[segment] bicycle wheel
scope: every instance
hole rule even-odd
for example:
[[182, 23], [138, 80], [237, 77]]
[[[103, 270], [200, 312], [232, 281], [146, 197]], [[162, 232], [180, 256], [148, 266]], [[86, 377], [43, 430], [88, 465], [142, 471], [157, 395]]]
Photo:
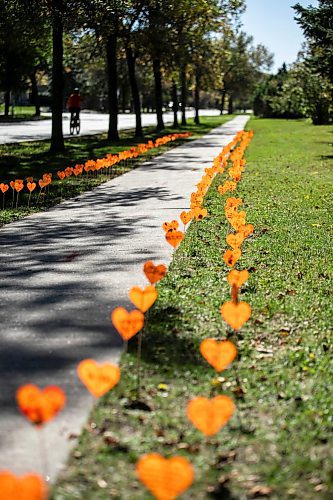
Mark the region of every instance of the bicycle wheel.
[[76, 134], [79, 135], [80, 133], [80, 119], [77, 119], [76, 124]]
[[74, 128], [75, 126], [74, 119], [75, 118], [71, 117], [70, 122], [70, 135], [73, 135], [74, 133]]

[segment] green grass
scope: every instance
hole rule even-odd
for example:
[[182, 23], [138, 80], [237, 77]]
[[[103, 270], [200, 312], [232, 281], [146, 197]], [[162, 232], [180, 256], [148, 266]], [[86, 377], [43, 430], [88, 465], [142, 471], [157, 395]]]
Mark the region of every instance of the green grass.
[[2, 122], [13, 121], [18, 121], [31, 120], [32, 118], [40, 120], [40, 119], [44, 119], [46, 118], [42, 116], [38, 118], [34, 116], [35, 114], [35, 107], [33, 106], [15, 106], [14, 109], [14, 116], [11, 115], [12, 109], [12, 107], [10, 107], [10, 113], [9, 117], [7, 117], [3, 116], [4, 110], [4, 105], [0, 105], [0, 123]]
[[[87, 160], [105, 157], [109, 153], [115, 154], [139, 144], [158, 137], [176, 132], [190, 131], [193, 135], [189, 140], [199, 137], [213, 128], [230, 120], [232, 116], [201, 117], [201, 125], [195, 125], [192, 118], [188, 120], [188, 125], [179, 129], [167, 128], [158, 134], [153, 127], [144, 128], [145, 138], [140, 140], [133, 138], [133, 130], [120, 131], [120, 141], [112, 142], [107, 140], [106, 134], [79, 137], [65, 140], [65, 153], [50, 154], [49, 149], [49, 141], [41, 141], [0, 145], [0, 182], [8, 182], [17, 178], [24, 179], [32, 175], [37, 180], [46, 172], [51, 172], [54, 179], [47, 192], [46, 196], [38, 197], [39, 189], [33, 193], [28, 210], [28, 195], [26, 188], [19, 196], [19, 204], [16, 210], [16, 197], [13, 205], [12, 190], [8, 190], [5, 196], [5, 206], [3, 210], [3, 196], [0, 192], [0, 225], [23, 217], [31, 213], [44, 210], [58, 203], [63, 199], [76, 196], [110, 179], [110, 175], [97, 175], [71, 177], [59, 183], [56, 172], [70, 166], [83, 163]], [[143, 161], [158, 155], [185, 141], [179, 140], [167, 144], [135, 159], [123, 162], [112, 168], [112, 177], [120, 175], [137, 166]]]
[[[258, 496], [267, 489], [273, 499], [330, 499], [333, 493], [332, 428], [333, 403], [331, 390], [333, 379], [331, 326], [333, 317], [332, 298], [332, 173], [332, 127], [315, 127], [303, 121], [269, 120], [252, 119], [249, 125], [256, 133], [246, 155], [248, 164], [236, 194], [242, 197], [248, 221], [254, 224], [256, 233], [243, 244], [243, 254], [236, 268], [250, 270], [250, 279], [242, 290], [242, 298], [251, 304], [253, 312], [251, 319], [234, 340], [239, 350], [239, 358], [219, 378], [200, 356], [198, 347], [201, 340], [208, 337], [226, 338], [228, 331], [219, 314], [219, 308], [231, 295], [226, 279], [228, 271], [222, 260], [228, 228], [223, 209], [225, 197], [219, 195], [216, 189], [225, 176], [216, 178], [205, 200], [210, 215], [203, 221], [191, 225], [182, 244], [175, 255], [167, 276], [158, 286], [159, 299], [152, 309], [144, 332], [142, 370], [143, 378], [141, 399], [152, 411], [134, 410], [130, 405], [135, 398], [136, 378], [135, 342], [131, 343], [129, 352], [121, 359], [122, 381], [94, 410], [64, 473], [54, 490], [53, 499], [151, 499], [134, 475], [135, 463], [143, 453], [159, 452], [166, 456], [182, 454], [194, 464], [196, 475], [195, 483], [182, 499], [226, 498], [244, 499]], [[188, 400], [197, 395], [216, 395], [221, 393], [232, 396], [238, 411], [222, 431], [212, 438], [206, 439], [187, 421], [185, 410]], [[167, 384], [167, 389], [159, 388], [160, 383]]]

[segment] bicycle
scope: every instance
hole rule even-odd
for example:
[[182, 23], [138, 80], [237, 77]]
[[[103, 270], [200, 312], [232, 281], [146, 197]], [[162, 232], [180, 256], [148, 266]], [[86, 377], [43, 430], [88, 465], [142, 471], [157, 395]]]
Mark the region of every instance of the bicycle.
[[70, 123], [70, 135], [74, 135], [74, 133], [75, 131], [78, 136], [80, 132], [80, 117], [79, 113], [74, 111], [75, 112], [71, 112]]

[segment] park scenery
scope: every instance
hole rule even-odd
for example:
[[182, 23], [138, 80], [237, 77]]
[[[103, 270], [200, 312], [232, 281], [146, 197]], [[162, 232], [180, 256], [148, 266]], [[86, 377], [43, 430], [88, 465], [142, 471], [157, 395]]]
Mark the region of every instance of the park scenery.
[[332, 394], [333, 258], [333, 1], [203, 0], [0, 0], [0, 242], [1, 246], [0, 453], [0, 500], [210, 499], [239, 500], [257, 498], [313, 500], [333, 498], [333, 399]]

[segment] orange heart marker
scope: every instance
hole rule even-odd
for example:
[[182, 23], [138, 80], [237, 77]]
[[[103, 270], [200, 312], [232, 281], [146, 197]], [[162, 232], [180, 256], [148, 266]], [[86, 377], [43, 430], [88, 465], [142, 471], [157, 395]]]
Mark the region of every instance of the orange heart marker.
[[8, 471], [0, 471], [0, 500], [46, 500], [47, 496], [47, 491], [46, 486], [43, 480], [39, 475], [31, 473], [20, 477], [17, 476]]
[[170, 230], [172, 231], [168, 231], [165, 236], [166, 240], [173, 248], [177, 248], [179, 244], [180, 244], [184, 237], [184, 233], [180, 231], [174, 231]]
[[212, 365], [217, 372], [220, 372], [225, 369], [230, 365], [237, 355], [237, 348], [232, 342], [228, 341], [217, 341], [213, 339], [206, 339], [201, 342], [200, 347], [200, 351], [202, 355], [210, 365]]
[[238, 227], [238, 231], [242, 233], [244, 236], [244, 238], [246, 238], [254, 232], [254, 226], [251, 224], [243, 224]]
[[233, 250], [227, 250], [224, 254], [223, 258], [225, 263], [230, 267], [234, 267], [234, 266], [237, 262], [241, 256], [241, 250], [238, 248], [237, 248]]
[[193, 214], [197, 221], [200, 220], [201, 220], [204, 218], [208, 215], [208, 212], [206, 208], [197, 207], [193, 209]]
[[50, 420], [64, 407], [66, 400], [65, 394], [63, 390], [56, 386], [47, 386], [44, 390], [40, 390], [38, 387], [32, 384], [27, 384], [19, 388], [16, 393], [16, 399], [20, 410], [32, 423], [38, 426], [41, 425]]
[[189, 461], [183, 457], [177, 456], [166, 459], [162, 455], [155, 453], [145, 455], [139, 459], [136, 465], [136, 472], [139, 479], [154, 496], [159, 500], [173, 500], [187, 490], [191, 485], [194, 479], [194, 471], [193, 467]]
[[171, 223], [165, 222], [163, 223], [162, 227], [165, 232], [170, 231], [174, 231], [178, 229], [179, 225], [178, 221], [176, 220], [174, 220], [170, 222]]
[[238, 233], [234, 234], [230, 234], [226, 237], [226, 241], [228, 245], [232, 247], [234, 249], [239, 248], [242, 244], [244, 240], [244, 236], [243, 233]]
[[8, 184], [1, 183], [0, 186], [0, 190], [3, 192], [1, 193], [5, 193], [9, 188]]
[[36, 183], [32, 182], [28, 182], [27, 185], [28, 190], [31, 192], [36, 188]]
[[227, 302], [222, 305], [220, 311], [223, 318], [234, 330], [238, 330], [242, 325], [246, 323], [251, 316], [251, 307], [245, 302], [240, 302], [236, 304], [233, 302]]
[[144, 313], [153, 305], [156, 300], [158, 296], [158, 292], [154, 286], [148, 286], [144, 289], [137, 287], [133, 287], [129, 292], [129, 297], [133, 304], [140, 310]]
[[141, 311], [135, 310], [129, 312], [125, 309], [121, 307], [117, 307], [112, 313], [111, 317], [113, 324], [123, 339], [127, 341], [142, 329], [144, 325], [144, 316]]
[[239, 288], [247, 281], [249, 276], [249, 272], [246, 270], [241, 271], [233, 270], [231, 270], [227, 278], [228, 282], [231, 287], [235, 285], [238, 289]]
[[87, 359], [80, 362], [77, 368], [77, 372], [80, 379], [94, 397], [100, 397], [112, 389], [120, 380], [120, 371], [119, 367], [110, 363], [106, 363], [101, 365], [97, 364], [93, 359]]
[[164, 264], [160, 264], [155, 266], [152, 261], [147, 261], [144, 265], [143, 270], [147, 278], [151, 284], [155, 284], [163, 278], [164, 278], [167, 272], [167, 268]]
[[220, 395], [210, 400], [204, 397], [198, 397], [191, 400], [187, 406], [187, 416], [194, 426], [207, 436], [211, 436], [215, 434], [226, 424], [233, 414], [235, 409], [234, 403], [228, 396]]
[[191, 210], [188, 212], [185, 211], [181, 212], [180, 217], [181, 220], [185, 226], [190, 222], [193, 216], [193, 214]]

